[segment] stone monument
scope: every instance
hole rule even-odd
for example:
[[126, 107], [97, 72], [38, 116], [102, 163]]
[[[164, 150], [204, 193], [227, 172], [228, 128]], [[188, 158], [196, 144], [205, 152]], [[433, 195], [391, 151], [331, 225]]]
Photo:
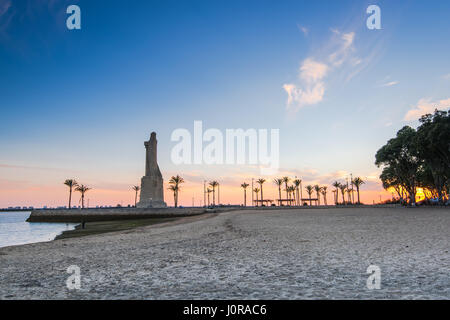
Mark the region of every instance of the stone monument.
[[152, 131], [149, 141], [145, 141], [144, 143], [146, 150], [146, 165], [145, 176], [142, 177], [141, 182], [140, 200], [137, 204], [137, 208], [151, 208], [149, 207], [159, 208], [168, 206], [164, 202], [163, 179], [157, 161], [157, 146], [156, 133]]

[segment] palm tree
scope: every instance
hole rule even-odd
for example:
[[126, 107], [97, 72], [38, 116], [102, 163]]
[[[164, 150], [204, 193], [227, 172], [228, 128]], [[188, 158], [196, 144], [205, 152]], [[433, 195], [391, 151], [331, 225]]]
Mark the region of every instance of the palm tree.
[[78, 185], [75, 190], [76, 191], [77, 191], [81, 193], [81, 196], [82, 208], [84, 208], [84, 197], [86, 192], [92, 189], [88, 187], [82, 184], [83, 185]]
[[246, 188], [250, 185], [244, 182], [245, 183], [241, 184], [241, 186], [244, 190], [244, 205], [246, 208]]
[[289, 191], [290, 198], [292, 194], [292, 196], [294, 204], [296, 203], [296, 197], [295, 193], [296, 191], [296, 187], [292, 185], [293, 186], [290, 186], [288, 187]]
[[338, 202], [338, 196], [339, 192], [338, 191], [340, 187], [340, 183], [337, 181], [336, 181], [331, 185], [336, 188], [335, 191], [335, 203], [337, 206]]
[[137, 205], [137, 196], [140, 189], [140, 187], [138, 186], [133, 186], [132, 188], [135, 192], [135, 208]]
[[213, 195], [213, 206], [215, 206], [215, 187], [217, 187], [219, 183], [216, 181], [212, 181], [208, 184], [214, 189], [212, 189]]
[[319, 185], [315, 185], [314, 188], [315, 192], [316, 190], [318, 204], [320, 207], [320, 197], [321, 187]]
[[263, 185], [266, 181], [267, 180], [260, 178], [262, 179], [258, 179], [256, 182], [260, 185], [261, 195], [261, 201], [263, 202], [261, 202], [264, 207], [263, 196]]
[[339, 188], [341, 191], [343, 203], [344, 205], [346, 204], [345, 201], [345, 194], [347, 187], [345, 184], [341, 184], [340, 183]]
[[355, 179], [354, 177], [353, 183], [355, 186], [357, 190], [358, 204], [362, 203], [360, 201], [360, 186], [365, 183], [360, 177], [356, 177]]
[[335, 190], [332, 190], [333, 196], [335, 201], [335, 205], [337, 205], [337, 192], [339, 191]]
[[181, 186], [179, 185], [185, 182], [183, 178], [178, 175], [175, 176], [172, 176], [168, 183], [171, 185], [176, 187], [174, 188], [168, 188], [174, 192], [174, 202], [175, 208], [177, 207], [178, 203], [178, 196]]
[[300, 179], [296, 179], [292, 182], [294, 183], [297, 195], [297, 205], [300, 205], [301, 200], [300, 198], [299, 189], [301, 192], [301, 184], [302, 180]]
[[208, 208], [210, 204], [210, 193], [213, 192], [211, 189], [207, 188], [207, 194], [208, 198], [207, 196], [208, 202]]
[[69, 192], [69, 204], [68, 206], [70, 210], [71, 208], [71, 203], [72, 191], [73, 187], [77, 187], [78, 185], [78, 184], [75, 179], [66, 179], [64, 183], [64, 185], [68, 186], [70, 191]]
[[309, 196], [310, 207], [311, 205], [312, 207], [312, 201], [311, 197], [314, 190], [314, 187], [310, 185], [309, 185], [305, 187], [307, 192]]
[[254, 188], [253, 191], [254, 192], [256, 193], [256, 206], [258, 206], [258, 194], [260, 190], [259, 188]]
[[288, 191], [287, 186], [288, 182], [292, 179], [289, 179], [289, 177], [283, 177], [283, 180], [286, 192], [286, 200], [288, 197]]
[[323, 186], [321, 192], [324, 198], [324, 204], [327, 205], [327, 188], [328, 188], [327, 186]]
[[178, 188], [180, 188], [176, 185], [170, 185], [168, 188], [169, 191], [170, 189], [173, 193], [174, 199], [174, 205], [176, 209], [177, 206], [177, 198]]
[[283, 179], [281, 179], [277, 178], [273, 180], [276, 185], [278, 186], [279, 196], [279, 204], [281, 207], [282, 202], [281, 204], [281, 186], [283, 183]]

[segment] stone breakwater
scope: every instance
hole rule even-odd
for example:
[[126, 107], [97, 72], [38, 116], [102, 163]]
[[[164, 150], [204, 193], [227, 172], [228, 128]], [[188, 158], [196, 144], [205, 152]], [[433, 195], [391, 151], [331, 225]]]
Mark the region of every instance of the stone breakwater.
[[221, 212], [231, 210], [229, 207], [228, 209], [222, 208], [211, 209], [199, 208], [94, 208], [89, 209], [50, 209], [32, 210], [30, 217], [26, 220], [29, 222], [72, 222], [76, 223], [84, 221], [86, 222], [101, 221], [123, 220], [134, 219], [165, 218], [187, 217], [209, 213]]

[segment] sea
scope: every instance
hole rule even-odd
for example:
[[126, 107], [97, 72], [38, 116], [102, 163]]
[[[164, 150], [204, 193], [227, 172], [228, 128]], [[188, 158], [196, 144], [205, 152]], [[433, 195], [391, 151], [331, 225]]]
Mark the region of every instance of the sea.
[[49, 223], [27, 222], [25, 221], [30, 215], [31, 212], [27, 211], [9, 211], [7, 212], [0, 212], [0, 247], [10, 246], [40, 242], [51, 241], [58, 235], [67, 230], [73, 230], [77, 224], [73, 223]]

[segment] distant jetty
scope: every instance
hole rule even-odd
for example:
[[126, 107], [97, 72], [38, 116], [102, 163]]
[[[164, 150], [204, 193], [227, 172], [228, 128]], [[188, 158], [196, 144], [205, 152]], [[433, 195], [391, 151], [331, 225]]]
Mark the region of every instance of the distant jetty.
[[32, 210], [30, 217], [27, 220], [27, 222], [56, 222], [77, 223], [82, 222], [122, 220], [137, 219], [162, 218], [167, 218], [186, 217], [210, 213], [220, 212], [232, 210], [234, 206], [228, 206], [211, 209], [197, 207], [177, 208], [100, 208], [78, 209], [42, 209]]

